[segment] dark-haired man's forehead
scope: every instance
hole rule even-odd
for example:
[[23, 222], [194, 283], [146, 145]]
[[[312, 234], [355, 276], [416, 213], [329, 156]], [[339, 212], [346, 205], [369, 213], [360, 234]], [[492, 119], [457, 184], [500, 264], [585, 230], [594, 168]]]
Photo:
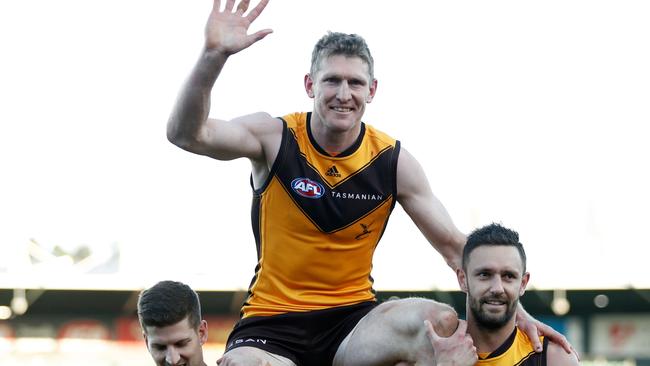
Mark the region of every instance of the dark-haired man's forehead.
[[192, 325], [191, 321], [191, 317], [188, 315], [182, 319], [176, 322], [176, 323], [165, 325], [154, 325], [150, 324], [144, 326], [144, 330], [146, 331], [149, 329], [155, 329], [170, 328], [183, 329], [187, 328], [188, 329], [192, 329], [197, 328]]
[[507, 245], [483, 245], [473, 249], [469, 254], [467, 262], [467, 267], [468, 271], [472, 272], [477, 268], [508, 268], [516, 270], [520, 273], [523, 273], [524, 267], [519, 251], [516, 247]]
[[189, 338], [198, 333], [198, 329], [194, 329], [187, 318], [171, 325], [163, 326], [155, 326], [149, 325], [145, 326], [144, 331], [147, 335], [151, 343], [164, 344], [173, 344], [180, 341]]

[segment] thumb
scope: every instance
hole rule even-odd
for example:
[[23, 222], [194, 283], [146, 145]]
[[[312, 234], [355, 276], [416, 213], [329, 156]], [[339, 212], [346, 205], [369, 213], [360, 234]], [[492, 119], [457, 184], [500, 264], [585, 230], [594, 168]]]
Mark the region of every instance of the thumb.
[[439, 340], [441, 338], [435, 331], [430, 321], [428, 320], [424, 320], [424, 325], [426, 333], [429, 339], [432, 343]]
[[259, 31], [249, 35], [247, 40], [248, 42], [248, 46], [249, 46], [259, 41], [264, 38], [268, 35], [274, 32], [270, 29], [265, 29], [260, 31]]
[[455, 336], [464, 337], [466, 333], [467, 327], [467, 323], [465, 320], [459, 319], [458, 327], [452, 336]]

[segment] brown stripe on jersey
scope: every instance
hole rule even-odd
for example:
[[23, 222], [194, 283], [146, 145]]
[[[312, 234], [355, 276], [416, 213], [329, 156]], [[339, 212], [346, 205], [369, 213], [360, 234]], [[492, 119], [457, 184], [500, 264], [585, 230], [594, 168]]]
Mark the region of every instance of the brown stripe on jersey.
[[[286, 156], [282, 169], [279, 169], [276, 175], [286, 192], [305, 215], [312, 222], [322, 231], [328, 233], [334, 232], [350, 225], [368, 214], [388, 200], [392, 198], [392, 177], [384, 172], [391, 171], [392, 161], [392, 147], [384, 148], [381, 153], [365, 164], [351, 176], [334, 187], [329, 186], [318, 171], [299, 153], [300, 149], [296, 140], [289, 138], [285, 146]], [[306, 178], [320, 184], [324, 190], [323, 195], [319, 198], [302, 197], [291, 187], [292, 181], [297, 178]], [[355, 200], [354, 206], [347, 205], [342, 201]]]

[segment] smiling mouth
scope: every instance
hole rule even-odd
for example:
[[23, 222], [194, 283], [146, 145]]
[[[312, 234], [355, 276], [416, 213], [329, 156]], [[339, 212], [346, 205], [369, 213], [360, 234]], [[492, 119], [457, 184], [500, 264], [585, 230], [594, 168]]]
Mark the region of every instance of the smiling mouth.
[[352, 110], [352, 108], [336, 107], [334, 107], [330, 108], [337, 112], [351, 112]]
[[482, 301], [483, 304], [488, 305], [495, 306], [499, 306], [506, 305], [507, 303], [506, 301], [502, 300], [492, 299], [488, 299], [490, 300], [486, 300]]

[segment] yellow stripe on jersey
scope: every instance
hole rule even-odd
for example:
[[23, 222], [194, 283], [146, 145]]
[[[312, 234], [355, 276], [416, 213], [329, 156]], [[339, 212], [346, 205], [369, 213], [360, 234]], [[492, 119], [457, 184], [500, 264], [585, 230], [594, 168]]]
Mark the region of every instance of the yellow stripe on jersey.
[[[492, 354], [484, 353], [479, 354], [479, 359], [476, 365], [493, 366], [546, 366], [546, 346], [543, 353], [535, 353], [533, 346], [529, 338], [516, 327], [514, 340], [511, 336], [501, 348]], [[544, 336], [539, 339], [545, 344]]]

